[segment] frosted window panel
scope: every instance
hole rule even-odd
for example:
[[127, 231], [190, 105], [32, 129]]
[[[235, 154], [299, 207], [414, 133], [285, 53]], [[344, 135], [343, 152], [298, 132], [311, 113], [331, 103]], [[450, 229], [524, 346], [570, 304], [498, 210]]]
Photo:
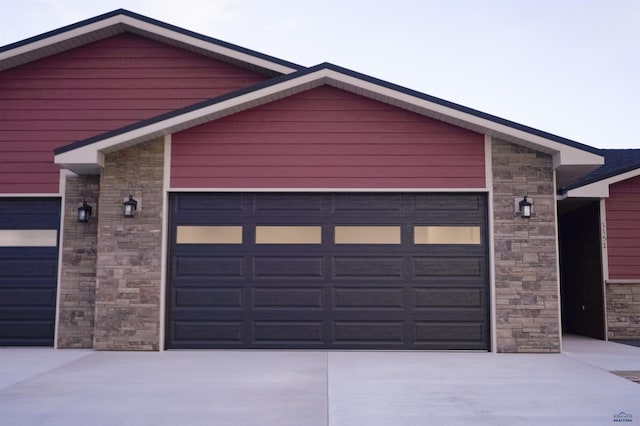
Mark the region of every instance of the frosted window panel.
[[400, 244], [401, 240], [401, 230], [400, 226], [335, 226], [335, 244]]
[[322, 244], [322, 226], [256, 226], [256, 244]]
[[414, 244], [480, 244], [480, 226], [414, 226]]
[[177, 244], [242, 244], [242, 226], [177, 226]]
[[55, 247], [57, 244], [57, 230], [0, 230], [0, 247]]

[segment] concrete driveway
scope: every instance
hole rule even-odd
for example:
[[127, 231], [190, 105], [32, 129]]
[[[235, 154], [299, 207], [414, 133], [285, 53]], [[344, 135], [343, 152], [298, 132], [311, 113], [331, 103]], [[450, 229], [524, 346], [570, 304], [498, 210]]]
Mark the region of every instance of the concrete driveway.
[[234, 425], [332, 425], [386, 425], [603, 425], [623, 423], [640, 424], [640, 385], [610, 373], [614, 370], [640, 370], [640, 348], [580, 338], [567, 338], [564, 343], [565, 353], [548, 355], [432, 352], [223, 351], [110, 352], [24, 348], [0, 348], [0, 424], [4, 426], [45, 425]]

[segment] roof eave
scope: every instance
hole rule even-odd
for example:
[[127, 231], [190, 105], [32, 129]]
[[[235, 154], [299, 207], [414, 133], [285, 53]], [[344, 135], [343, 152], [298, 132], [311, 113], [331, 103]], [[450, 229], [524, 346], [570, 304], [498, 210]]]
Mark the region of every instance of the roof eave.
[[0, 48], [0, 71], [14, 67], [126, 32], [133, 33], [200, 54], [270, 75], [287, 74], [303, 68], [301, 66], [208, 37], [123, 10], [119, 10], [75, 24]]
[[154, 122], [148, 125], [99, 140], [93, 143], [56, 154], [56, 163], [72, 167], [71, 156], [80, 159], [94, 156], [93, 151], [109, 152], [165, 134], [174, 133], [219, 118], [326, 84], [360, 95], [480, 133], [524, 146], [552, 155], [555, 169], [559, 172], [558, 187], [563, 186], [572, 179], [575, 174], [588, 172], [603, 164], [604, 158], [598, 154], [553, 140], [504, 123], [492, 120], [486, 114], [475, 114], [470, 110], [456, 107], [447, 103], [443, 104], [427, 96], [416, 96], [415, 92], [399, 90], [396, 86], [381, 84], [375, 79], [363, 79], [357, 76], [342, 72], [338, 67], [324, 64], [289, 76], [284, 76], [270, 83], [258, 85], [255, 90], [244, 91], [239, 94], [208, 105]]
[[566, 190], [564, 194], [564, 198], [609, 198], [609, 189], [610, 185], [626, 180], [640, 176], [640, 167], [592, 182]]

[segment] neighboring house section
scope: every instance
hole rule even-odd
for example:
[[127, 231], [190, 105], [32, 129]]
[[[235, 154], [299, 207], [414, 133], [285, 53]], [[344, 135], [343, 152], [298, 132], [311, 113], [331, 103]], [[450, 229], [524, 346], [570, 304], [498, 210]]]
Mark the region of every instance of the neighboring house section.
[[[604, 325], [602, 333], [597, 333], [597, 337], [621, 340], [640, 340], [640, 219], [640, 150], [635, 149], [619, 150], [601, 150], [605, 158], [605, 165], [571, 185], [562, 190], [563, 199], [560, 204], [574, 223], [590, 216], [589, 224], [599, 223], [590, 234], [586, 225], [573, 234], [573, 239], [587, 238], [581, 248], [565, 253], [566, 290], [580, 295], [600, 293], [600, 297], [592, 298], [591, 303], [581, 303], [575, 298], [570, 298], [581, 313], [567, 306], [574, 314], [567, 316], [567, 321], [583, 324], [593, 322], [595, 317], [601, 317], [596, 321]], [[581, 270], [596, 268], [592, 273], [579, 279]], [[577, 330], [584, 334], [591, 335], [588, 329]], [[575, 315], [584, 317], [580, 322]], [[567, 223], [566, 230], [572, 226]]]
[[640, 224], [638, 218], [640, 218], [640, 173], [638, 176], [611, 184], [609, 188], [609, 197], [605, 200], [606, 209], [608, 272], [609, 279], [616, 280], [634, 279], [640, 281]]
[[[305, 68], [121, 10], [0, 49], [0, 83], [14, 85], [10, 95], [18, 100], [33, 97], [31, 83], [59, 91], [59, 99], [48, 99], [40, 114], [49, 115], [28, 132], [18, 132], [11, 119], [0, 123], [0, 149], [15, 150], [0, 201], [0, 208], [12, 208], [18, 191], [27, 200], [51, 193], [63, 212], [58, 230], [46, 229], [48, 247], [60, 252], [56, 301], [48, 298], [56, 320], [56, 347], [91, 347], [102, 350], [155, 350], [169, 348], [467, 349], [506, 352], [559, 352], [561, 334], [555, 191], [603, 164], [600, 150], [327, 63]], [[7, 303], [0, 311], [6, 334], [0, 340], [15, 345], [9, 336], [19, 334], [23, 306]], [[19, 291], [35, 284], [12, 269], [0, 291]], [[41, 63], [75, 76], [45, 83], [38, 78]], [[59, 139], [29, 146], [23, 138], [53, 130]], [[531, 218], [521, 217], [516, 209], [525, 196], [534, 203]], [[20, 173], [20, 164], [41, 165], [44, 178]], [[3, 249], [10, 259], [29, 241], [8, 242]], [[92, 210], [88, 222], [77, 221], [78, 209], [85, 201]], [[134, 217], [124, 217], [123, 208], [130, 195], [137, 203]], [[10, 111], [28, 127], [30, 116], [14, 104]], [[90, 65], [85, 75], [78, 75], [78, 62]], [[55, 340], [49, 326], [46, 343]], [[113, 73], [123, 76], [119, 86]]]

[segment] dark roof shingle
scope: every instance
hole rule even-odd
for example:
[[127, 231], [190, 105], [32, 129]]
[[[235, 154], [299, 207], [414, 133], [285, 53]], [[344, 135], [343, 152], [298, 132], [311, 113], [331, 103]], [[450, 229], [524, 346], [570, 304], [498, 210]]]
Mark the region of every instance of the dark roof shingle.
[[604, 165], [567, 186], [561, 189], [560, 193], [565, 193], [569, 190], [580, 187], [640, 168], [640, 149], [601, 149], [600, 153], [605, 159]]

